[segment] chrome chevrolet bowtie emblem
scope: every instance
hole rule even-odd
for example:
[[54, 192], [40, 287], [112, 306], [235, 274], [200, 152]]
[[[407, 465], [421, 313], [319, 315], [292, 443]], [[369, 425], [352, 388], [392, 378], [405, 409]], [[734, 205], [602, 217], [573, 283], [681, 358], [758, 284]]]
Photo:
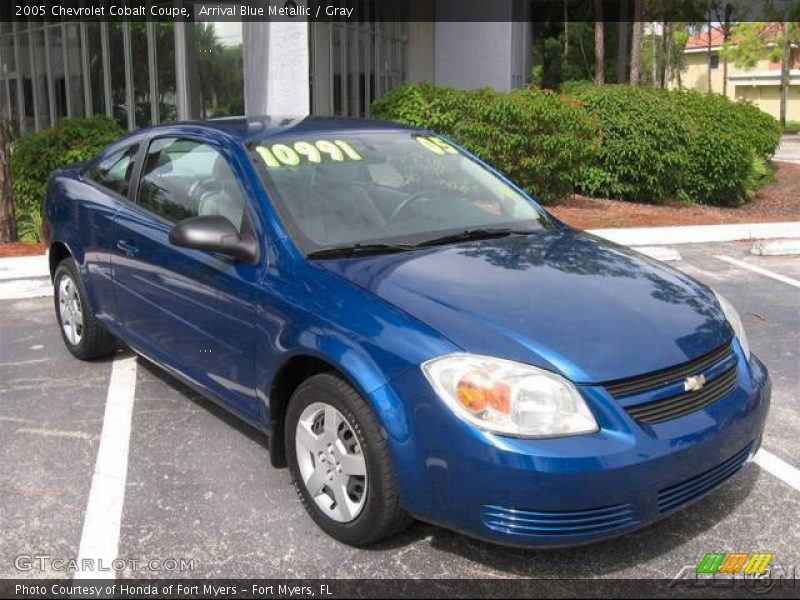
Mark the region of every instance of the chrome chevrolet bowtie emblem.
[[685, 391], [697, 391], [701, 390], [704, 386], [706, 382], [705, 376], [703, 374], [687, 377], [684, 381], [684, 387]]

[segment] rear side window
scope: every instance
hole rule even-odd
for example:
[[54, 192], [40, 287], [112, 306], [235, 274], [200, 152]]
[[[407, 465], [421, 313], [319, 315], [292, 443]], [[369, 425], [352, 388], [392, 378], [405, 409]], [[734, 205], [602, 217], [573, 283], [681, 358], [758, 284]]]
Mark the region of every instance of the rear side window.
[[136, 155], [138, 151], [138, 145], [133, 145], [112, 155], [96, 164], [88, 173], [89, 179], [123, 196], [127, 196], [129, 190], [131, 177], [135, 162]]
[[235, 175], [226, 159], [213, 147], [198, 141], [179, 138], [159, 138], [151, 143], [146, 156], [139, 185], [138, 204], [153, 213], [173, 222], [204, 215], [224, 216], [240, 230], [244, 211], [244, 198]]

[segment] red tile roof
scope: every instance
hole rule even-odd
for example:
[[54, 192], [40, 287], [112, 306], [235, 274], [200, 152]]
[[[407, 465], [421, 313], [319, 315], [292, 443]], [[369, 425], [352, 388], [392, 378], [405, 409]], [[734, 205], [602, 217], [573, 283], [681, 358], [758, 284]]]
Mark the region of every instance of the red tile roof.
[[[704, 30], [698, 34], [689, 37], [686, 44], [686, 49], [690, 49], [707, 48], [709, 44], [709, 39], [708, 30]], [[718, 27], [712, 27], [711, 32], [711, 46], [716, 47], [721, 46], [723, 42], [723, 32]]]
[[[708, 48], [709, 43], [708, 28], [698, 34], [689, 37], [685, 47], [687, 50], [694, 49], [703, 49]], [[762, 34], [765, 40], [776, 37], [780, 34], [781, 23], [773, 22], [765, 23], [762, 30]], [[722, 29], [720, 25], [714, 25], [711, 29], [711, 44], [712, 48], [720, 47], [723, 43], [724, 37]]]

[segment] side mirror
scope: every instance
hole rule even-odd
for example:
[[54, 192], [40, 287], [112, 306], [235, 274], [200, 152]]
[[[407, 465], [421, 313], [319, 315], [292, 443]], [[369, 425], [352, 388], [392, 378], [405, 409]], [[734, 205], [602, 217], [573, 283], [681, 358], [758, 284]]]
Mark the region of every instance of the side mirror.
[[220, 216], [198, 216], [181, 221], [174, 226], [169, 235], [170, 243], [177, 246], [200, 250], [212, 251], [231, 256], [248, 263], [253, 264], [258, 261], [258, 250], [256, 241], [249, 235], [241, 236], [235, 227], [227, 218]]

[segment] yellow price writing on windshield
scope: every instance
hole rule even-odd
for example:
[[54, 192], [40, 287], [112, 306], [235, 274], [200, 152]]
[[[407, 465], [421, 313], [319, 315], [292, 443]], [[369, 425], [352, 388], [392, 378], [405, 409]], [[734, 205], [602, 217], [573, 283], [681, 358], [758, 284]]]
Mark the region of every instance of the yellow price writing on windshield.
[[434, 153], [439, 155], [450, 154], [458, 154], [458, 151], [454, 147], [438, 137], [434, 136], [424, 136], [420, 135], [415, 137], [416, 141], [424, 147]]
[[321, 163], [324, 158], [336, 162], [342, 162], [346, 160], [362, 160], [361, 155], [346, 141], [337, 139], [332, 141], [326, 140], [318, 140], [314, 142], [300, 140], [290, 145], [286, 143], [277, 143], [270, 146], [258, 145], [255, 149], [268, 168], [275, 169], [286, 166], [290, 167], [297, 166], [304, 162], [315, 164]]

